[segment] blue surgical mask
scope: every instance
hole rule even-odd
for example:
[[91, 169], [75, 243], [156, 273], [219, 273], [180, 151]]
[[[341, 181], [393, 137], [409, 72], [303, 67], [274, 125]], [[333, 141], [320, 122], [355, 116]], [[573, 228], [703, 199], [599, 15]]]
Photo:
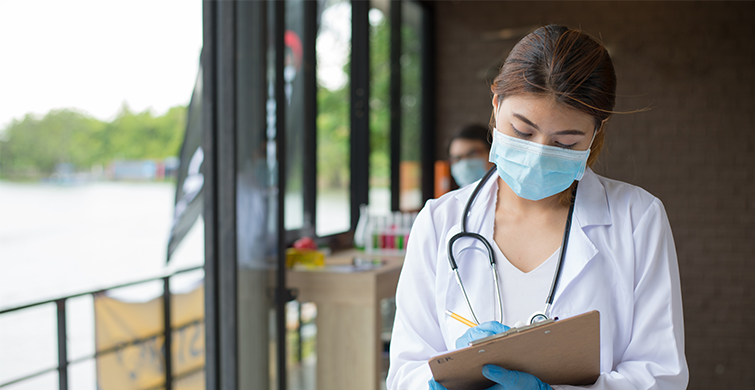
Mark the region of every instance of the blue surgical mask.
[[451, 167], [451, 173], [458, 186], [463, 187], [476, 181], [483, 177], [487, 170], [487, 163], [484, 159], [478, 158], [466, 158], [454, 163]]
[[508, 136], [494, 129], [494, 138], [490, 154], [489, 161], [496, 164], [498, 174], [519, 197], [535, 201], [557, 194], [569, 188], [575, 180], [579, 181], [583, 177], [590, 152], [590, 148], [584, 151], [580, 151], [545, 145]]

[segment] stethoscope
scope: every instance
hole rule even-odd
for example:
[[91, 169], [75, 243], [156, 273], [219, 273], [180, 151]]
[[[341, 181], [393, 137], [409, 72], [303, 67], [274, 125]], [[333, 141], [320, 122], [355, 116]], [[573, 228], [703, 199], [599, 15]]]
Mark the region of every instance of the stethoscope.
[[[467, 305], [475, 323], [480, 324], [471, 305], [469, 298], [463, 285], [453, 253], [453, 244], [460, 238], [467, 237], [479, 240], [486, 248], [493, 276], [496, 293], [496, 298], [499, 308], [500, 318], [500, 322], [503, 322], [503, 315], [501, 291], [499, 287], [499, 279], [492, 247], [487, 239], [478, 233], [468, 232], [466, 229], [466, 222], [469, 215], [470, 208], [484, 184], [496, 171], [496, 167], [492, 167], [479, 182], [473, 191], [463, 211], [461, 222], [461, 231], [450, 238], [448, 244], [448, 255], [451, 268], [455, 274], [456, 280], [460, 287]], [[554, 273], [554, 276], [546, 302], [545, 309], [541, 312], [536, 312], [530, 316], [528, 323], [531, 325], [549, 319], [551, 307], [554, 299], [554, 293], [560, 280], [561, 270], [565, 255], [568, 243], [577, 190], [578, 181], [573, 188], [571, 201], [560, 250], [559, 260]]]

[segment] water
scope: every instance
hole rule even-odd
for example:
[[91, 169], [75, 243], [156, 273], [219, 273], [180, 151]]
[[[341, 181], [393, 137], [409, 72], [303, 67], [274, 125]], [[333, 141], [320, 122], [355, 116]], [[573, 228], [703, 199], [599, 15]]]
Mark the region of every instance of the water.
[[[165, 272], [201, 265], [204, 261], [203, 226], [201, 218], [176, 251], [169, 265], [165, 265], [165, 255], [172, 217], [175, 185], [168, 183], [122, 183], [102, 182], [71, 186], [0, 182], [0, 309], [70, 295], [157, 276]], [[55, 306], [51, 304], [0, 316], [0, 384], [57, 364]], [[68, 301], [69, 360], [94, 353], [94, 328], [91, 297], [86, 296]], [[95, 390], [94, 363], [90, 360], [69, 367], [69, 383], [73, 389]], [[57, 374], [53, 372], [30, 382], [12, 386], [8, 389], [38, 389], [57, 388]], [[130, 289], [127, 297], [140, 300], [154, 297], [161, 289], [153, 284], [140, 289]]]
[[[169, 265], [164, 262], [173, 211], [175, 185], [168, 183], [143, 183], [97, 182], [72, 186], [32, 183], [14, 183], [0, 181], [0, 309], [71, 295], [153, 277], [180, 269], [202, 265], [204, 261], [204, 228], [201, 218], [176, 250]], [[0, 384], [57, 365], [56, 307], [52, 304], [0, 316]], [[94, 354], [94, 322], [91, 296], [84, 296], [67, 301], [69, 361]], [[348, 220], [348, 198], [343, 194], [321, 193], [318, 202], [318, 231], [332, 231], [340, 227], [327, 225]], [[95, 364], [91, 359], [69, 366], [69, 387], [78, 390], [95, 390]], [[119, 292], [118, 297], [134, 300], [152, 299], [163, 291], [159, 282], [138, 288], [129, 288]], [[32, 380], [8, 387], [12, 390], [36, 389], [57, 389], [57, 373], [53, 372]], [[389, 209], [390, 191], [372, 188], [370, 193], [371, 209], [377, 213]], [[201, 271], [171, 279], [171, 284], [177, 291], [202, 277]], [[301, 221], [296, 208], [292, 208], [286, 216]]]

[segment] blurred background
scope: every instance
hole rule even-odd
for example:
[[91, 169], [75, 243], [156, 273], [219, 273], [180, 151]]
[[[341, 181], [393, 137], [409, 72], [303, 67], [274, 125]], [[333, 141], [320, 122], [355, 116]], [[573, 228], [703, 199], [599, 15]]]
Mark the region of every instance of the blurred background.
[[[602, 40], [613, 58], [618, 78], [617, 111], [650, 110], [612, 117], [605, 146], [595, 171], [642, 187], [663, 200], [674, 232], [682, 282], [690, 389], [751, 387], [755, 380], [755, 338], [749, 334], [755, 320], [755, 182], [755, 101], [755, 2], [390, 1], [194, 1], [182, 0], [92, 1], [0, 0], [0, 323], [0, 387], [11, 389], [98, 388], [95, 338], [94, 293], [64, 300], [68, 367], [65, 382], [59, 373], [60, 298], [153, 278], [157, 280], [107, 292], [114, 300], [148, 305], [166, 291], [188, 298], [204, 282], [199, 314], [177, 325], [186, 337], [207, 340], [208, 371], [204, 371], [205, 345], [175, 342], [203, 359], [178, 387], [271, 388], [309, 389], [334, 372], [316, 373], [315, 321], [327, 321], [313, 303], [285, 298], [283, 249], [305, 235], [324, 250], [350, 248], [361, 205], [380, 218], [419, 210], [424, 201], [450, 189], [446, 164], [448, 140], [458, 128], [471, 123], [487, 124], [491, 114], [490, 82], [515, 42], [542, 24], [557, 23], [580, 29]], [[377, 330], [381, 349], [372, 386], [381, 388], [387, 366], [382, 349], [389, 344], [392, 301], [379, 301], [384, 318]], [[159, 343], [147, 350], [166, 374]], [[161, 319], [160, 307], [144, 306], [144, 311]], [[185, 269], [168, 285], [160, 278]], [[45, 304], [13, 312], [9, 309], [50, 300]], [[132, 388], [160, 388], [163, 383], [151, 376], [152, 385]], [[154, 343], [157, 335], [147, 331], [139, 337]], [[195, 214], [180, 212], [195, 199]], [[131, 366], [123, 378], [136, 378], [138, 370]], [[205, 339], [204, 316], [210, 318]]]
[[[202, 42], [202, 3], [183, 1], [28, 1], [0, 0], [0, 45], [3, 53], [0, 68], [0, 284], [0, 310], [156, 277], [170, 271], [204, 264], [202, 222], [200, 218], [176, 252], [169, 267], [166, 263], [167, 244], [173, 218], [179, 158], [187, 123], [187, 109], [197, 76]], [[55, 304], [48, 304], [0, 316], [0, 384], [58, 365]], [[92, 355], [95, 349], [93, 299], [91, 295], [68, 299], [68, 357], [72, 360]], [[95, 364], [92, 358], [70, 366], [70, 389], [96, 389]], [[125, 299], [144, 302], [163, 292], [160, 285], [148, 284], [112, 292]], [[7, 387], [13, 389], [37, 389], [58, 388], [57, 373], [53, 372]], [[174, 282], [174, 291], [182, 291], [202, 279], [201, 270]]]

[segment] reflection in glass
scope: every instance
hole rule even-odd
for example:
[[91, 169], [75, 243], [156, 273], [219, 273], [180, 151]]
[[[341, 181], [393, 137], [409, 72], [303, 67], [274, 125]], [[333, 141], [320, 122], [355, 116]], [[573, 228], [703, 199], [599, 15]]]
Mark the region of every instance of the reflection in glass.
[[[268, 389], [276, 385], [274, 358], [276, 350], [275, 339], [275, 309], [269, 293], [275, 289], [276, 231], [277, 196], [275, 190], [277, 173], [276, 168], [276, 104], [273, 86], [275, 82], [274, 53], [275, 47], [264, 39], [273, 25], [270, 21], [271, 3], [257, 1], [253, 2], [237, 2], [237, 57], [236, 160], [237, 304], [238, 389]], [[264, 20], [267, 15], [268, 23]]]
[[370, 192], [370, 213], [376, 215], [388, 215], [390, 211], [390, 88], [391, 69], [390, 64], [390, 2], [372, 0], [369, 13], [370, 33], [370, 166], [370, 178], [369, 182]]
[[421, 9], [418, 4], [410, 2], [402, 2], [401, 45], [402, 50], [400, 59], [401, 73], [401, 130], [400, 196], [399, 205], [401, 211], [409, 211], [421, 209], [422, 204], [421, 181], [421, 152], [420, 146], [421, 123], [421, 109], [422, 105], [421, 96], [422, 83], [421, 74], [421, 49], [422, 31], [421, 27], [422, 17]]
[[317, 68], [317, 198], [316, 202], [317, 216], [316, 235], [321, 236], [344, 232], [350, 229], [349, 187], [350, 163], [349, 68], [351, 48], [351, 3], [343, 0], [326, 0], [321, 14], [316, 44]]
[[286, 186], [284, 226], [286, 230], [309, 229], [312, 223], [310, 215], [305, 215], [304, 208], [303, 188], [304, 184], [303, 176], [304, 160], [304, 107], [305, 97], [303, 93], [304, 79], [302, 70], [303, 56], [303, 0], [286, 0], [285, 4], [284, 67], [283, 73], [285, 94], [288, 105], [285, 110], [286, 120]]

